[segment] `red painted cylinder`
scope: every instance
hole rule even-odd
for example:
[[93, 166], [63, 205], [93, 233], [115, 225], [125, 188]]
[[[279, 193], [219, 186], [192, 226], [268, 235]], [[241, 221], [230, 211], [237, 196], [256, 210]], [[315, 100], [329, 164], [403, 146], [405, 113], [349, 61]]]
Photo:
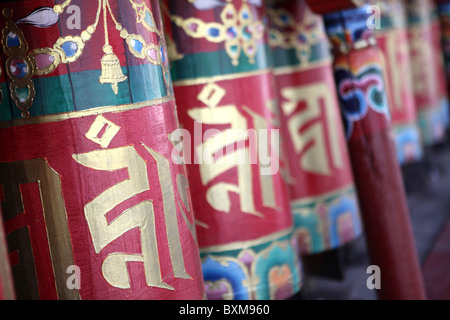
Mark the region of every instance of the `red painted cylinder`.
[[402, 1], [394, 0], [381, 0], [372, 2], [379, 7], [381, 15], [380, 20], [380, 29], [375, 29], [375, 35], [378, 46], [382, 52], [384, 57], [383, 62], [385, 70], [386, 89], [389, 100], [389, 104], [392, 121], [392, 126], [397, 154], [397, 158], [401, 165], [405, 165], [420, 161], [423, 156], [423, 148], [416, 107], [410, 55], [409, 42], [407, 28], [406, 11]]
[[430, 0], [412, 0], [410, 1], [405, 1], [408, 17], [408, 27], [413, 75], [414, 91], [417, 111], [424, 145], [428, 147], [436, 144], [441, 143], [445, 140], [445, 132], [448, 127], [449, 111], [449, 103], [444, 68], [443, 53], [441, 43], [441, 31], [436, 7], [434, 1]]
[[192, 226], [193, 220], [184, 166], [175, 164], [171, 157], [173, 146], [168, 137], [178, 126], [158, 0], [132, 1], [103, 0], [95, 1], [68, 1], [55, 5], [54, 1], [5, 1], [0, 4], [2, 36], [3, 75], [1, 86], [4, 98], [0, 107], [0, 183], [3, 188], [3, 215], [18, 299], [101, 299], [127, 300], [154, 299], [203, 299], [204, 291], [199, 252]]
[[375, 44], [372, 30], [368, 29], [366, 22], [368, 18], [367, 8], [362, 7], [325, 15], [327, 32], [335, 50], [334, 71], [336, 84], [348, 138], [348, 143], [369, 251], [371, 263], [380, 268], [381, 288], [377, 291], [380, 299], [424, 299], [425, 295], [419, 263], [415, 246], [403, 182], [394, 144], [392, 137], [390, 117], [382, 64], [382, 54]]
[[280, 119], [283, 138], [282, 144], [286, 153], [283, 159], [294, 218], [295, 230], [299, 238], [302, 254], [315, 254], [338, 248], [360, 236], [362, 232], [359, 209], [352, 171], [345, 136], [340, 114], [332, 67], [332, 58], [324, 28], [322, 17], [312, 13], [305, 0], [289, 1], [273, 1], [269, 10], [270, 30], [270, 42], [272, 49], [278, 94]]
[[183, 141], [184, 146], [183, 153], [188, 169], [189, 183], [191, 188], [206, 289], [208, 299], [287, 299], [301, 289], [301, 275], [286, 187], [279, 171], [279, 159], [276, 151], [276, 93], [273, 87], [274, 78], [271, 68], [267, 34], [264, 23], [265, 9], [262, 1], [241, 0], [215, 1], [189, 1], [169, 0], [166, 12], [171, 26], [165, 29], [173, 33], [169, 36], [173, 41], [171, 67], [180, 122], [185, 131], [177, 139], [177, 146]]

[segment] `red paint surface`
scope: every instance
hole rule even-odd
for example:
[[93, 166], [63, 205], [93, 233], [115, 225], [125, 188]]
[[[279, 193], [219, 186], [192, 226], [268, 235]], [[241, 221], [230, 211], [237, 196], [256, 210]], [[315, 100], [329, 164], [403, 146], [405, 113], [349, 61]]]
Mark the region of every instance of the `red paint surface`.
[[[381, 289], [378, 293], [380, 299], [393, 300], [413, 299], [425, 299], [425, 293], [412, 231], [408, 208], [400, 169], [397, 159], [389, 122], [384, 115], [370, 111], [363, 119], [355, 123], [354, 131], [348, 142], [352, 164], [367, 240], [371, 263], [380, 267], [381, 271]], [[371, 46], [365, 49], [350, 51], [349, 56], [337, 55], [335, 63], [348, 64], [354, 72], [369, 62], [380, 63], [379, 51]]]
[[[415, 28], [415, 30], [420, 30], [420, 37], [418, 41], [416, 38], [416, 46], [411, 45], [411, 57], [414, 67], [417, 71], [414, 75], [413, 81], [419, 81], [422, 85], [419, 89], [415, 88], [414, 93], [417, 110], [419, 111], [440, 106], [441, 100], [447, 96], [447, 91], [445, 71], [442, 54], [440, 22], [436, 20], [429, 24], [425, 24]], [[412, 31], [409, 31], [409, 41], [413, 40]]]
[[[103, 116], [121, 128], [107, 149], [132, 146], [146, 162], [150, 189], [123, 202], [106, 215], [110, 222], [127, 209], [145, 200], [151, 200], [153, 203], [158, 243], [158, 251], [162, 277], [174, 290], [164, 289], [146, 286], [142, 262], [127, 263], [131, 284], [131, 289], [118, 289], [107, 283], [102, 275], [102, 261], [111, 253], [120, 252], [141, 254], [141, 238], [139, 230], [135, 228], [114, 240], [98, 254], [94, 251], [91, 235], [84, 213], [84, 206], [106, 190], [130, 177], [126, 169], [111, 172], [95, 170], [82, 166], [73, 159], [72, 155], [98, 150], [102, 150], [100, 146], [89, 140], [84, 136], [96, 118], [95, 115], [62, 121], [12, 127], [0, 130], [0, 141], [3, 151], [0, 155], [0, 162], [11, 162], [39, 158], [46, 159], [51, 168], [60, 175], [73, 253], [74, 263], [81, 268], [81, 299], [201, 299], [203, 295], [203, 286], [198, 248], [183, 219], [180, 208], [176, 206], [179, 232], [184, 256], [186, 271], [193, 279], [174, 278], [168, 248], [168, 241], [165, 231], [164, 209], [162, 201], [161, 186], [168, 181], [160, 182], [155, 160], [140, 143], [143, 143], [169, 160], [173, 187], [176, 191], [176, 178], [179, 173], [185, 175], [184, 167], [173, 164], [170, 157], [173, 146], [168, 139], [168, 133], [177, 128], [174, 102], [129, 111], [108, 113]], [[20, 185], [26, 212], [6, 221], [6, 234], [24, 226], [29, 227], [41, 299], [54, 299], [56, 296], [44, 218], [42, 211], [37, 184]], [[178, 201], [178, 192], [174, 191]]]
[[[403, 27], [398, 29], [390, 30], [377, 34], [377, 45], [383, 53], [385, 57], [384, 62], [387, 87], [387, 93], [389, 97], [389, 104], [392, 121], [393, 124], [405, 124], [412, 123], [417, 121], [417, 117], [412, 82], [407, 79], [412, 79], [411, 72], [411, 63], [409, 53], [409, 48], [407, 32]], [[398, 78], [397, 83], [395, 79], [396, 74]], [[399, 95], [398, 99], [394, 98]]]
[[[232, 185], [238, 185], [238, 171], [237, 167], [232, 168], [214, 178], [205, 185], [201, 181], [200, 167], [194, 158], [196, 148], [201, 144], [202, 140], [195, 141], [194, 119], [190, 117], [188, 113], [195, 109], [201, 108], [207, 110], [208, 106], [196, 98], [206, 85], [178, 86], [174, 87], [175, 97], [184, 97], [177, 100], [179, 119], [181, 126], [192, 134], [192, 145], [184, 147], [191, 149], [191, 163], [187, 167], [195, 215], [197, 219], [208, 226], [208, 228], [197, 226], [197, 233], [200, 247], [227, 244], [231, 242], [253, 240], [292, 227], [292, 218], [289, 207], [286, 188], [280, 172], [268, 177], [274, 185], [273, 192], [276, 203], [276, 208], [263, 205], [262, 184], [260, 177], [259, 164], [249, 164], [252, 177], [252, 191], [255, 208], [259, 215], [251, 214], [242, 210], [239, 193], [231, 192], [225, 192], [231, 203], [230, 213], [214, 209], [207, 200], [207, 193], [210, 188], [218, 183], [226, 183]], [[275, 98], [275, 93], [272, 87], [271, 73], [265, 73], [255, 76], [247, 76], [231, 80], [218, 81], [214, 82], [227, 92], [216, 109], [226, 106], [235, 106], [241, 116], [245, 118], [249, 129], [256, 128], [252, 112], [263, 118], [268, 130], [275, 129], [270, 123], [274, 116], [266, 106], [268, 102]], [[217, 129], [221, 131], [230, 128], [230, 124], [220, 124], [208, 125], [206, 117], [202, 127], [201, 135], [208, 129]], [[246, 145], [254, 155], [258, 151], [252, 146], [247, 138]], [[218, 204], [223, 203], [224, 199], [219, 199]]]
[[307, 0], [307, 2], [310, 8], [316, 13], [320, 14], [324, 14], [333, 12], [346, 9], [354, 8], [356, 7], [355, 2], [357, 2], [358, 1], [346, 0], [332, 0], [334, 1], [326, 0]]
[[[284, 133], [284, 137], [289, 137], [283, 141], [287, 155], [287, 159], [282, 160], [288, 163], [291, 178], [296, 178], [297, 183], [289, 184], [290, 195], [292, 199], [301, 199], [306, 197], [322, 195], [354, 184], [342, 122], [340, 118], [339, 107], [336, 94], [334, 80], [330, 62], [330, 65], [321, 66], [299, 71], [290, 74], [276, 75], [278, 90], [280, 92], [279, 99], [281, 106], [288, 101], [280, 94], [284, 88], [301, 87], [320, 84], [325, 85], [328, 90], [320, 93], [324, 95], [328, 95], [328, 99], [320, 98], [318, 103], [320, 108], [320, 116], [309, 121], [299, 129], [300, 134], [306, 134], [313, 126], [322, 125], [323, 134], [331, 171], [328, 175], [315, 173], [302, 169], [300, 162], [301, 157], [296, 153], [292, 138], [288, 130], [288, 126], [289, 120], [311, 108], [304, 99], [298, 103], [296, 110], [288, 117], [281, 112], [280, 113], [281, 124], [280, 128]], [[342, 160], [342, 167], [333, 166], [333, 161], [331, 141], [329, 137], [330, 134], [337, 135], [337, 139], [339, 144], [339, 154]], [[331, 129], [328, 123], [326, 115], [334, 112], [337, 118], [333, 118], [336, 124], [336, 132], [330, 132]], [[303, 149], [302, 154], [319, 142], [312, 139], [310, 143]], [[331, 101], [327, 106], [326, 101]]]

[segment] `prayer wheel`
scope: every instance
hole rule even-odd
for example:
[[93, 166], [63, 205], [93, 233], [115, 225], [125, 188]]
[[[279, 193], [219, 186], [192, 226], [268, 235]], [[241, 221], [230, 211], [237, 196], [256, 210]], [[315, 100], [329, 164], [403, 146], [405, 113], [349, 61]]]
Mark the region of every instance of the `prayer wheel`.
[[448, 102], [447, 89], [445, 77], [443, 56], [441, 42], [441, 31], [436, 7], [434, 2], [430, 0], [413, 0], [404, 2], [407, 10], [410, 50], [413, 74], [414, 93], [423, 142], [426, 147], [441, 143], [445, 140], [445, 133], [448, 126]]
[[204, 299], [204, 285], [190, 202], [185, 167], [172, 161], [171, 154], [173, 147], [168, 135], [179, 129], [158, 0], [133, 1], [102, 0], [94, 1], [29, 1], [4, 1], [0, 4], [2, 36], [2, 65], [0, 117], [0, 184], [3, 190], [3, 216], [18, 299], [150, 300], [155, 299]]
[[347, 145], [339, 109], [339, 105], [333, 75], [331, 54], [327, 37], [324, 28], [322, 17], [312, 12], [304, 0], [296, 1], [272, 1], [268, 11], [270, 24], [269, 39], [272, 49], [280, 109], [279, 113], [284, 147], [286, 154], [285, 158], [286, 178], [294, 219], [296, 233], [299, 239], [302, 254], [315, 254], [338, 248], [360, 236], [362, 232], [359, 210]]
[[386, 83], [386, 89], [389, 100], [389, 104], [395, 143], [397, 152], [397, 159], [401, 165], [406, 165], [420, 161], [423, 157], [423, 149], [416, 108], [413, 83], [412, 78], [412, 68], [410, 56], [409, 43], [405, 8], [402, 1], [394, 0], [374, 1], [379, 6], [381, 15], [380, 22], [380, 29], [375, 29], [375, 35], [378, 45], [384, 56], [385, 77]]
[[171, 44], [170, 55], [172, 76], [180, 123], [184, 131], [173, 137], [181, 161], [186, 162], [193, 203], [207, 299], [261, 300], [289, 298], [301, 289], [301, 264], [298, 257], [296, 239], [293, 233], [293, 221], [286, 187], [279, 168], [277, 105], [267, 32], [264, 21], [266, 12], [263, 1], [248, 0], [202, 1], [194, 0], [190, 1], [168, 0], [164, 9], [167, 19], [167, 37]]
[[346, 132], [351, 160], [371, 263], [379, 272], [381, 286], [377, 290], [378, 298], [387, 300], [406, 299], [424, 299], [425, 295], [409, 214], [401, 173], [392, 136], [388, 97], [386, 91], [385, 73], [382, 53], [376, 45], [372, 29], [367, 26], [371, 13], [366, 6], [354, 9], [349, 9], [324, 15], [327, 33], [334, 50], [334, 75]]

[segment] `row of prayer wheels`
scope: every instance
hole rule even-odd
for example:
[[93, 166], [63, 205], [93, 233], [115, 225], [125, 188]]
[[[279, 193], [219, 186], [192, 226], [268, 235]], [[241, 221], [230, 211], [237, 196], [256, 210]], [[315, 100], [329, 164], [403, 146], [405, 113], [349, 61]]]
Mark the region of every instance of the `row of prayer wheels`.
[[450, 0], [437, 4], [429, 0], [400, 1], [256, 0], [131, 0], [65, 1], [1, 1], [2, 48], [0, 54], [0, 195], [3, 223], [0, 227], [0, 299], [162, 299], [219, 299], [252, 300], [287, 299], [301, 291], [306, 276], [302, 258], [337, 249], [365, 234], [371, 263], [381, 268], [380, 299], [426, 299], [413, 236], [400, 166], [421, 161], [428, 147], [444, 141], [448, 123], [448, 89], [446, 79], [450, 74]]

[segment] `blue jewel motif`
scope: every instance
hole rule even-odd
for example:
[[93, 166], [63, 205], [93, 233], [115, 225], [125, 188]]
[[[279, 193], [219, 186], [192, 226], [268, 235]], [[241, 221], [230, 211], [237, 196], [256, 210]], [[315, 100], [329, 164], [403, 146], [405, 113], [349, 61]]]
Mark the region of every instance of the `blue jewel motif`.
[[141, 41], [134, 39], [133, 38], [130, 42], [130, 44], [133, 50], [134, 50], [140, 54], [141, 54], [143, 47], [143, 43]]
[[162, 45], [160, 48], [160, 54], [162, 63], [165, 64], [166, 62], [166, 57], [164, 52], [164, 48]]
[[209, 28], [208, 30], [208, 34], [213, 37], [218, 37], [220, 33], [220, 30], [217, 28], [211, 27], [213, 28]]
[[66, 56], [67, 57], [71, 57], [73, 56], [77, 53], [78, 49], [78, 44], [72, 41], [65, 41], [61, 46], [61, 48], [64, 52]]
[[153, 18], [150, 13], [151, 12], [146, 11], [144, 20], [145, 20], [146, 23], [152, 28], [154, 28], [155, 27], [153, 22]]
[[227, 29], [227, 34], [229, 38], [233, 39], [237, 37], [237, 29], [235, 27], [231, 27]]
[[15, 33], [11, 32], [10, 32], [7, 37], [6, 43], [7, 41], [7, 46], [10, 48], [15, 47], [19, 47], [20, 45], [20, 40], [18, 36]]

